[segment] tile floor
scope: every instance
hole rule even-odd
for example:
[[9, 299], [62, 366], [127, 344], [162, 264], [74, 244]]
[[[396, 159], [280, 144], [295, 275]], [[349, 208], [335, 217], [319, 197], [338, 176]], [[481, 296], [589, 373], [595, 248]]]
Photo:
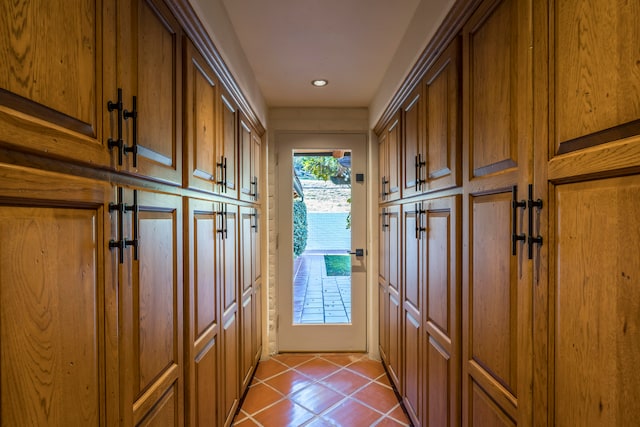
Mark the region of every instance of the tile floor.
[[[351, 319], [351, 276], [327, 276], [325, 267], [324, 254], [329, 252], [317, 253], [306, 251], [294, 262], [294, 284], [293, 295], [294, 299], [293, 310], [293, 324], [349, 323]], [[341, 250], [340, 254], [345, 254]]]
[[371, 360], [364, 354], [280, 354], [259, 363], [254, 379], [233, 424], [242, 427], [255, 426], [271, 427], [302, 426], [316, 427], [325, 426], [362, 427], [375, 426], [409, 426], [410, 422], [399, 403], [380, 362]]

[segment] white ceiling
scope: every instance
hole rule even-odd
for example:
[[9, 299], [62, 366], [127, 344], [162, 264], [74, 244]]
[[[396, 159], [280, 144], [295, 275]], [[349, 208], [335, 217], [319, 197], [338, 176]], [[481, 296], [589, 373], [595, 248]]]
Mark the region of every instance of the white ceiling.
[[[369, 106], [380, 84], [421, 1], [431, 3], [432, 0], [222, 0], [241, 46], [255, 75], [259, 87], [269, 107], [365, 107]], [[310, 83], [311, 79], [322, 78], [329, 80], [329, 85], [323, 88], [315, 88]]]

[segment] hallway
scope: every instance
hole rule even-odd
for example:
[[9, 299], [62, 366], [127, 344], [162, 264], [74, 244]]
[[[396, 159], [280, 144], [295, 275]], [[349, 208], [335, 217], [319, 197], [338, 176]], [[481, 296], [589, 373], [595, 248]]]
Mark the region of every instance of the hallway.
[[234, 426], [261, 426], [266, 427], [307, 426], [311, 427], [328, 426], [363, 427], [370, 426], [410, 426], [409, 421], [392, 389], [386, 374], [380, 362], [371, 360], [364, 354], [280, 354], [260, 363], [250, 388], [235, 419]]

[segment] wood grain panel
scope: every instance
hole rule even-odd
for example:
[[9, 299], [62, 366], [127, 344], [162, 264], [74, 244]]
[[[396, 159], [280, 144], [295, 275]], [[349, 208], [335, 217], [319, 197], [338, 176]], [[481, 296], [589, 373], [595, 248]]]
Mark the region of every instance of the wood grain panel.
[[423, 393], [423, 366], [424, 368], [421, 334], [422, 336], [421, 319], [414, 318], [413, 313], [404, 309], [402, 350], [403, 358], [403, 364], [402, 366], [404, 375], [403, 384], [403, 394], [405, 406], [414, 423], [420, 424], [422, 417], [422, 410], [421, 406]]
[[218, 339], [214, 338], [209, 344], [195, 359], [195, 390], [196, 394], [195, 401], [195, 407], [196, 420], [195, 425], [202, 426], [210, 425], [212, 426], [218, 424], [218, 389], [219, 385], [218, 374]]
[[450, 357], [444, 349], [434, 340], [430, 338], [427, 345], [426, 364], [428, 366], [427, 385], [426, 383], [427, 407], [425, 413], [428, 417], [425, 424], [429, 426], [452, 426], [450, 415], [458, 404], [450, 398], [453, 396], [451, 388], [452, 382], [452, 370]]
[[218, 307], [218, 296], [216, 286], [215, 249], [214, 245], [215, 221], [215, 214], [211, 213], [201, 213], [197, 214], [192, 218], [194, 230], [194, 247], [192, 255], [194, 258], [194, 268], [195, 276], [193, 279], [194, 286], [195, 338], [199, 337], [209, 328], [218, 321], [217, 315]]
[[176, 127], [176, 104], [178, 100], [176, 94], [177, 78], [176, 69], [179, 59], [176, 54], [180, 42], [177, 38], [176, 29], [159, 10], [145, 1], [140, 1], [138, 12], [138, 83], [139, 145], [144, 148], [143, 153], [160, 163], [167, 165], [175, 165]]
[[402, 313], [400, 297], [397, 291], [393, 287], [389, 287], [388, 297], [389, 301], [389, 338], [388, 367], [391, 378], [398, 390], [403, 390], [402, 377], [402, 359], [402, 331], [401, 327], [402, 321]]
[[380, 354], [383, 361], [387, 366], [389, 363], [388, 359], [389, 347], [389, 300], [387, 286], [380, 282], [379, 281], [378, 292], [378, 324], [379, 344]]
[[472, 421], [471, 425], [475, 427], [492, 427], [509, 426], [514, 427], [516, 426], [516, 422], [507, 416], [500, 408], [476, 383], [472, 383], [471, 388], [471, 412], [470, 417]]
[[426, 177], [429, 190], [446, 188], [460, 184], [460, 177], [459, 173], [461, 160], [460, 156], [461, 144], [461, 111], [459, 91], [460, 71], [460, 63], [459, 58], [460, 44], [456, 38], [427, 73], [424, 80], [426, 111], [426, 145], [427, 149], [426, 162]]
[[449, 210], [441, 211], [429, 208], [427, 212], [427, 267], [426, 271], [427, 281], [427, 296], [426, 317], [428, 321], [442, 331], [445, 335], [449, 336], [451, 331], [452, 301], [452, 286], [449, 267], [453, 261], [450, 255], [451, 215]]
[[97, 103], [101, 86], [102, 71], [101, 56], [102, 50], [100, 28], [102, 0], [75, 0], [72, 5], [64, 1], [35, 2], [3, 2], [0, 8], [0, 28], [4, 29], [0, 42], [0, 58], [3, 66], [0, 72], [0, 103], [38, 117], [93, 137], [97, 136], [98, 113], [103, 109]]
[[517, 313], [516, 300], [517, 282], [515, 272], [515, 258], [510, 256], [510, 244], [511, 204], [510, 193], [500, 193], [490, 195], [474, 197], [472, 203], [471, 227], [472, 231], [471, 250], [471, 263], [472, 277], [469, 285], [470, 311], [470, 344], [473, 359], [486, 370], [486, 373], [504, 385], [512, 394], [516, 393], [517, 364], [516, 349], [517, 340], [516, 331]]
[[402, 226], [404, 231], [403, 241], [404, 245], [402, 253], [403, 271], [403, 300], [405, 305], [410, 304], [409, 308], [420, 312], [422, 305], [422, 299], [424, 287], [424, 283], [421, 283], [421, 247], [420, 243], [424, 233], [416, 234], [417, 227], [422, 227], [421, 220], [418, 215], [416, 209], [422, 209], [422, 203], [416, 204], [409, 204], [402, 207], [403, 222]]
[[590, 425], [634, 425], [640, 417], [640, 404], [636, 398], [640, 385], [637, 369], [640, 363], [640, 266], [637, 250], [640, 244], [640, 205], [640, 175], [556, 186], [556, 213], [557, 251], [555, 257], [555, 280], [552, 286], [552, 340], [555, 344], [554, 359], [555, 383], [551, 394], [555, 401], [555, 426]]
[[551, 1], [551, 40], [552, 58], [550, 62], [551, 84], [555, 91], [552, 96], [556, 112], [552, 118], [555, 129], [555, 148], [559, 154], [640, 134], [640, 55], [637, 44], [629, 41], [640, 39], [640, 6], [637, 2], [586, 0]]
[[252, 139], [252, 130], [248, 123], [247, 123], [241, 118], [240, 122], [239, 133], [240, 159], [240, 195], [243, 200], [252, 200], [252, 187], [251, 182], [252, 178], [251, 169]]
[[148, 415], [137, 424], [137, 427], [168, 427], [181, 425], [178, 410], [178, 396], [174, 385], [165, 393]]
[[379, 208], [378, 211], [379, 233], [378, 248], [378, 280], [382, 285], [387, 286], [389, 278], [389, 261], [390, 259], [389, 248], [390, 230], [388, 226], [388, 217], [387, 208]]
[[186, 44], [185, 78], [185, 129], [186, 141], [188, 182], [190, 187], [211, 191], [216, 188], [218, 176], [216, 145], [219, 132], [218, 130], [219, 122], [217, 115], [217, 80], [213, 71], [191, 43], [187, 40]]
[[238, 109], [230, 96], [224, 87], [220, 87], [219, 98], [219, 108], [222, 110], [220, 115], [222, 120], [221, 129], [220, 142], [217, 150], [219, 161], [222, 161], [221, 157], [226, 158], [227, 171], [226, 178], [226, 194], [231, 198], [237, 197], [238, 193], [238, 179], [236, 166], [238, 159]]
[[101, 244], [104, 240], [99, 213], [94, 209], [1, 206], [0, 211], [0, 331], [2, 337], [0, 358], [1, 386], [0, 390], [2, 425], [104, 425], [105, 384], [103, 379], [104, 359], [103, 299], [104, 283], [100, 276]]
[[389, 138], [388, 139], [388, 177], [389, 183], [387, 187], [389, 194], [386, 200], [390, 201], [400, 199], [400, 170], [401, 168], [400, 163], [401, 137], [402, 139], [400, 119], [398, 114], [398, 118], [392, 122], [388, 129]]
[[140, 380], [139, 390], [144, 391], [175, 359], [176, 354], [175, 329], [175, 274], [174, 266], [175, 260], [174, 222], [173, 215], [169, 213], [148, 212], [143, 210], [140, 214], [140, 259], [139, 263], [140, 279], [137, 294], [136, 318], [138, 337]]
[[230, 425], [238, 405], [239, 397], [240, 365], [239, 343], [240, 333], [238, 326], [239, 322], [237, 316], [237, 312], [233, 311], [227, 318], [222, 328], [222, 342], [224, 347], [221, 356], [221, 380], [223, 397], [221, 401], [222, 406], [221, 410], [223, 418], [223, 422], [225, 426]]
[[98, 0], [78, 0], [71, 2], [56, 0], [47, 2], [29, 1], [5, 1], [0, 4], [0, 26], [2, 33], [0, 40], [0, 109], [0, 126], [3, 130], [1, 142], [25, 150], [47, 155], [51, 155], [107, 167], [111, 164], [110, 155], [106, 142], [109, 134], [108, 125], [107, 97], [115, 94], [115, 43], [102, 35], [115, 32], [114, 9], [111, 3]]
[[427, 178], [420, 176], [416, 164], [418, 160], [417, 156], [420, 155], [420, 159], [426, 161], [426, 153], [424, 145], [424, 118], [422, 95], [422, 88], [419, 84], [408, 97], [402, 108], [402, 124], [403, 128], [402, 149], [402, 168], [401, 172], [402, 176], [402, 198], [407, 197], [422, 191], [423, 189], [418, 190], [417, 185], [417, 180]]
[[512, 51], [516, 40], [511, 30], [513, 22], [517, 22], [514, 12], [517, 2], [513, 0], [504, 0], [499, 2], [484, 15], [477, 15], [467, 24], [469, 35], [468, 47], [470, 102], [469, 108], [470, 120], [470, 141], [472, 176], [482, 176], [499, 172], [516, 166], [518, 161], [516, 134], [514, 130], [516, 119], [514, 111], [516, 102], [515, 98], [516, 58]]
[[[127, 156], [127, 170], [174, 184], [182, 184], [182, 44], [182, 31], [180, 25], [162, 0], [137, 0], [123, 7], [124, 11], [119, 14], [121, 33], [118, 46], [122, 52], [122, 63], [119, 79], [125, 95], [125, 107], [131, 105], [131, 96], [137, 96], [137, 124], [138, 162], [137, 169], [132, 167], [131, 156]], [[133, 130], [131, 125], [127, 125], [125, 131], [126, 140], [130, 145], [133, 140]]]

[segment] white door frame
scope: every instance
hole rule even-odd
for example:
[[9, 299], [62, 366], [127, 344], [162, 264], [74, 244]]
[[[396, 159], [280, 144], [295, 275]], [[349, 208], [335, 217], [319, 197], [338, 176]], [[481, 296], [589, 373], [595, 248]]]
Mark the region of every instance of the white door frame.
[[[369, 256], [359, 257], [352, 256], [352, 324], [292, 324], [293, 243], [292, 232], [292, 205], [291, 200], [293, 177], [292, 153], [294, 149], [316, 149], [323, 151], [342, 149], [352, 150], [352, 205], [362, 206], [366, 212], [357, 219], [362, 226], [357, 228], [352, 220], [352, 249], [363, 248], [369, 253], [367, 232], [368, 228], [367, 199], [368, 189], [367, 164], [367, 135], [363, 133], [287, 133], [277, 134], [275, 143], [277, 160], [276, 184], [278, 188], [277, 215], [277, 265], [276, 276], [278, 341], [278, 351], [367, 351], [367, 328], [369, 321], [368, 304], [369, 292], [367, 268]], [[365, 183], [355, 183], [355, 173], [365, 174]], [[361, 191], [353, 191], [356, 185], [362, 185]]]

